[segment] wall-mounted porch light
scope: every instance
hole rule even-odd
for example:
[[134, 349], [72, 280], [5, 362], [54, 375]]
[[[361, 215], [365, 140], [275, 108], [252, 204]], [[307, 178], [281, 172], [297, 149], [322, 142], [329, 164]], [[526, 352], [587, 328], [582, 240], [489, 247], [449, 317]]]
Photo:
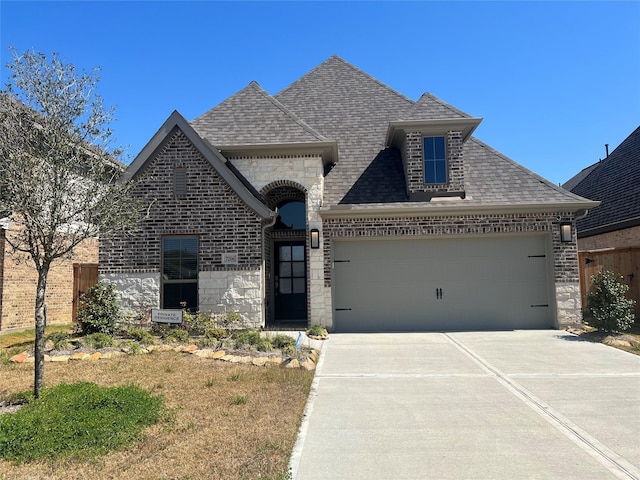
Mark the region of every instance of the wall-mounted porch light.
[[569, 222], [562, 222], [564, 223], [560, 223], [560, 236], [561, 242], [565, 243], [572, 242], [572, 224]]
[[320, 233], [318, 229], [311, 229], [310, 232], [310, 247], [313, 249], [318, 249], [320, 246]]

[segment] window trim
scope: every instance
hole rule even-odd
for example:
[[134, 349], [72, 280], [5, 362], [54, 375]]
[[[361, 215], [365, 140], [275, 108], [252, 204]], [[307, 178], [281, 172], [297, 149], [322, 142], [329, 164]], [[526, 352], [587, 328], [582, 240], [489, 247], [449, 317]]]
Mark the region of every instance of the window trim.
[[[449, 166], [447, 146], [447, 135], [426, 135], [422, 137], [422, 176], [423, 184], [431, 187], [443, 185], [448, 185], [449, 181]], [[437, 158], [429, 159], [426, 158], [425, 143], [426, 139], [433, 139], [441, 138], [443, 142], [444, 155], [444, 159]], [[445, 177], [443, 182], [435, 181], [437, 182], [427, 182], [427, 171], [426, 167], [428, 159], [433, 166], [437, 164], [437, 162], [444, 162], [444, 171]]]

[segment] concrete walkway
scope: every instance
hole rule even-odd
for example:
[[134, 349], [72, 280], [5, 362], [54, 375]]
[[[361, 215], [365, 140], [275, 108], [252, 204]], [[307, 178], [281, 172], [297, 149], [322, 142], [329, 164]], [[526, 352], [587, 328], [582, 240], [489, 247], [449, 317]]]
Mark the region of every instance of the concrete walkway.
[[325, 345], [297, 443], [291, 459], [291, 469], [295, 480], [470, 479], [628, 479], [640, 480], [640, 357], [599, 344], [589, 343], [563, 331], [516, 331], [396, 334], [333, 334]]

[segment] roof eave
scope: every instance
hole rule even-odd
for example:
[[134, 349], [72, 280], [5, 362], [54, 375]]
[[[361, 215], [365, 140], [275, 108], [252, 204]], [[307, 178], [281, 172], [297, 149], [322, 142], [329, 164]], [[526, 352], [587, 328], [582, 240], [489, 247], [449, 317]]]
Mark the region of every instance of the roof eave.
[[320, 208], [320, 214], [322, 218], [370, 218], [384, 216], [402, 217], [421, 216], [464, 215], [535, 213], [547, 213], [564, 212], [573, 213], [586, 211], [597, 206], [599, 202], [574, 202], [521, 204], [511, 205], [437, 205], [421, 202], [414, 205], [397, 205], [389, 204], [379, 205], [353, 204], [337, 205]]
[[396, 145], [399, 133], [418, 132], [424, 135], [441, 135], [451, 131], [462, 131], [462, 142], [466, 141], [472, 134], [484, 118], [474, 117], [470, 118], [435, 119], [421, 120], [402, 120], [389, 122], [386, 139], [386, 145]]
[[337, 143], [332, 141], [328, 142], [311, 142], [267, 144], [255, 144], [239, 145], [217, 146], [221, 153], [226, 156], [255, 156], [260, 154], [277, 155], [318, 155], [322, 157], [324, 165], [337, 163], [338, 159], [338, 150]]

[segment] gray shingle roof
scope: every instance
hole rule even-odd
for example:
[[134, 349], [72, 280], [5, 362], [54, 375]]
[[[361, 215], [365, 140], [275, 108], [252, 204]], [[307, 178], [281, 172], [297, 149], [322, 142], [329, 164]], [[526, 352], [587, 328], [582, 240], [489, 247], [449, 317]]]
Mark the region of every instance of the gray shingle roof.
[[[473, 118], [427, 92], [416, 103], [337, 56], [333, 56], [272, 97], [260, 88], [255, 82], [192, 122], [193, 127], [216, 147], [249, 144], [334, 141], [338, 143], [338, 162], [325, 178], [323, 205], [327, 207], [340, 204], [367, 205], [371, 206], [389, 204], [399, 206], [409, 204], [401, 157], [396, 149], [385, 144], [389, 122]], [[446, 204], [453, 207], [458, 201], [461, 206], [555, 204], [576, 205], [587, 201], [554, 185], [472, 137], [465, 143], [465, 179], [466, 199], [447, 199]], [[432, 206], [437, 209], [439, 202], [433, 202]]]
[[615, 224], [621, 224], [640, 219], [640, 127], [638, 127], [605, 159], [595, 165], [571, 190], [575, 194], [603, 202], [599, 206], [592, 209], [587, 217], [578, 221], [577, 228], [580, 235], [587, 236], [588, 232], [597, 233], [599, 229], [605, 229], [612, 230], [616, 229]]
[[438, 98], [427, 92], [403, 115], [403, 120], [423, 120], [434, 119], [457, 118], [471, 118], [471, 116], [442, 101]]
[[[274, 96], [289, 109], [327, 137], [338, 142], [339, 162], [325, 179], [324, 204], [368, 202], [370, 196], [347, 195], [384, 148], [385, 137], [389, 121], [402, 119], [403, 113], [413, 105], [412, 101], [337, 56], [333, 56]], [[378, 158], [372, 168], [377, 171], [384, 168], [383, 161]], [[402, 192], [398, 192], [392, 196], [396, 197]], [[393, 172], [398, 170], [392, 165]]]
[[251, 82], [248, 86], [191, 122], [192, 127], [204, 138], [217, 147], [243, 145], [297, 143], [327, 141], [324, 137], [287, 109], [279, 102], [266, 92], [255, 82]]

